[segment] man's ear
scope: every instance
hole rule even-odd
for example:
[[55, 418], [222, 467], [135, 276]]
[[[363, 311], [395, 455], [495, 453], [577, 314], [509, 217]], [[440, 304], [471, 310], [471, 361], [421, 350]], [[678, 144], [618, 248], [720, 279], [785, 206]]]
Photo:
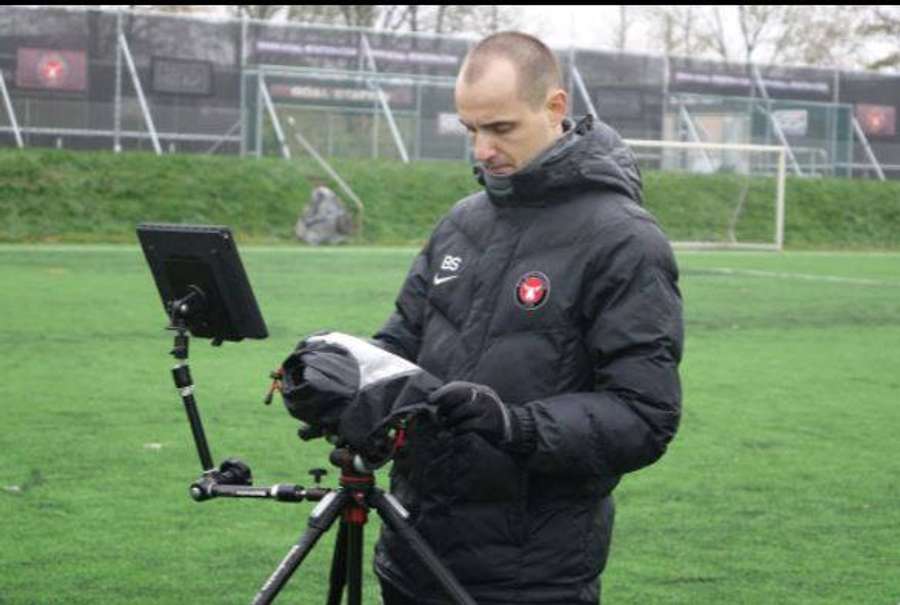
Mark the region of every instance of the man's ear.
[[548, 95], [545, 105], [552, 127], [560, 126], [567, 115], [568, 109], [568, 96], [566, 91], [562, 89], [556, 89]]

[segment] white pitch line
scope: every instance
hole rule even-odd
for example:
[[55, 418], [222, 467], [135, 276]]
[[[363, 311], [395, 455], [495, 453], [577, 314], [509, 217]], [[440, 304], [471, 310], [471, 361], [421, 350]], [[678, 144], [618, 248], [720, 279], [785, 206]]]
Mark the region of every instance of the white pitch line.
[[743, 256], [761, 258], [767, 257], [771, 258], [776, 255], [791, 256], [805, 256], [847, 258], [870, 257], [900, 257], [900, 251], [892, 250], [839, 250], [835, 251], [819, 250], [790, 250], [776, 253], [771, 250], [714, 250], [692, 249], [679, 249], [675, 251], [677, 256], [683, 255], [688, 256], [718, 255], [731, 257], [735, 256], [739, 257]]
[[75, 253], [80, 252], [136, 252], [140, 251], [140, 247], [132, 244], [29, 244], [5, 243], [0, 245], [0, 252], [71, 252]]
[[[332, 254], [357, 253], [364, 252], [368, 254], [405, 255], [414, 254], [420, 251], [422, 247], [405, 246], [290, 246], [239, 244], [241, 253], [273, 253], [304, 254], [323, 253]], [[11, 244], [5, 243], [0, 245], [0, 252], [116, 252], [141, 253], [140, 245], [126, 244]]]
[[787, 279], [793, 279], [858, 285], [877, 286], [900, 287], [900, 281], [889, 281], [859, 278], [852, 278], [839, 276], [767, 271], [748, 269], [738, 269], [718, 267], [711, 268], [696, 268], [698, 272], [709, 272], [730, 275], [745, 275], [757, 277]]

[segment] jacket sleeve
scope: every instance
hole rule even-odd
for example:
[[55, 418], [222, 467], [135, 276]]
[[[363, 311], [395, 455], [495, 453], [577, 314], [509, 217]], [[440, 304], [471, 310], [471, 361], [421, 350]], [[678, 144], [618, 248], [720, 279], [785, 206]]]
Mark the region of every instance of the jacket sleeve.
[[430, 249], [430, 241], [414, 260], [395, 303], [395, 309], [386, 322], [373, 337], [373, 344], [413, 362], [417, 359], [420, 350], [425, 306], [428, 288]]
[[584, 338], [592, 358], [594, 374], [594, 391], [559, 395], [526, 404], [525, 420], [535, 444], [527, 464], [534, 470], [545, 473], [602, 476], [620, 475], [651, 464], [663, 455], [678, 426], [681, 406], [681, 390], [678, 372], [683, 343], [683, 331], [681, 297], [677, 285], [677, 269], [670, 245], [656, 225], [648, 220], [637, 220], [629, 233], [619, 235], [596, 255], [583, 287], [582, 318], [587, 329]]

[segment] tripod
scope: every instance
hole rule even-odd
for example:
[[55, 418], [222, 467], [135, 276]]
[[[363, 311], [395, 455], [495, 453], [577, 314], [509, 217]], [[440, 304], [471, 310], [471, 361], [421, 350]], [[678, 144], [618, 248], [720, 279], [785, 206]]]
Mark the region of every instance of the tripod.
[[407, 523], [408, 513], [393, 496], [376, 487], [372, 472], [359, 472], [359, 458], [348, 449], [335, 449], [330, 456], [331, 462], [341, 468], [340, 489], [327, 493], [311, 513], [307, 529], [256, 595], [253, 605], [261, 605], [270, 603], [321, 537], [340, 516], [341, 522], [333, 553], [329, 584], [328, 605], [340, 605], [344, 589], [348, 592], [348, 605], [361, 605], [362, 585], [363, 528], [367, 520], [369, 508], [374, 508], [385, 523], [407, 541], [419, 558], [434, 575], [454, 602], [463, 605], [477, 605], [443, 565], [417, 531]]
[[[409, 514], [393, 496], [376, 487], [374, 476], [361, 457], [350, 449], [334, 449], [329, 460], [341, 469], [340, 487], [335, 490], [317, 487], [306, 489], [298, 485], [253, 486], [251, 469], [240, 460], [228, 459], [215, 469], [193, 394], [193, 385], [188, 364], [189, 337], [182, 317], [177, 311], [172, 313], [172, 329], [177, 332], [172, 353], [178, 363], [172, 371], [174, 381], [183, 401], [204, 473], [191, 487], [191, 496], [198, 502], [218, 497], [273, 499], [284, 502], [318, 501], [308, 520], [308, 527], [257, 593], [252, 603], [256, 605], [267, 605], [273, 601], [325, 532], [340, 518], [340, 525], [332, 557], [327, 605], [340, 605], [346, 587], [348, 595], [348, 605], [362, 605], [362, 572], [363, 528], [368, 518], [369, 509], [374, 508], [384, 523], [405, 540], [455, 603], [462, 605], [477, 605], [441, 562], [421, 536], [407, 521]], [[174, 309], [187, 308], [191, 295], [173, 304]], [[325, 470], [315, 468], [312, 472], [318, 485]]]

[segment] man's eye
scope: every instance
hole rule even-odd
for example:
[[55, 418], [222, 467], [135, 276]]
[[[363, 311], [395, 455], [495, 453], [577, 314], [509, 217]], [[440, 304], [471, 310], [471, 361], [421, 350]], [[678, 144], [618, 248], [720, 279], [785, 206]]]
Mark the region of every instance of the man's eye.
[[500, 134], [505, 134], [510, 132], [513, 128], [513, 124], [501, 124], [494, 127], [495, 133]]

